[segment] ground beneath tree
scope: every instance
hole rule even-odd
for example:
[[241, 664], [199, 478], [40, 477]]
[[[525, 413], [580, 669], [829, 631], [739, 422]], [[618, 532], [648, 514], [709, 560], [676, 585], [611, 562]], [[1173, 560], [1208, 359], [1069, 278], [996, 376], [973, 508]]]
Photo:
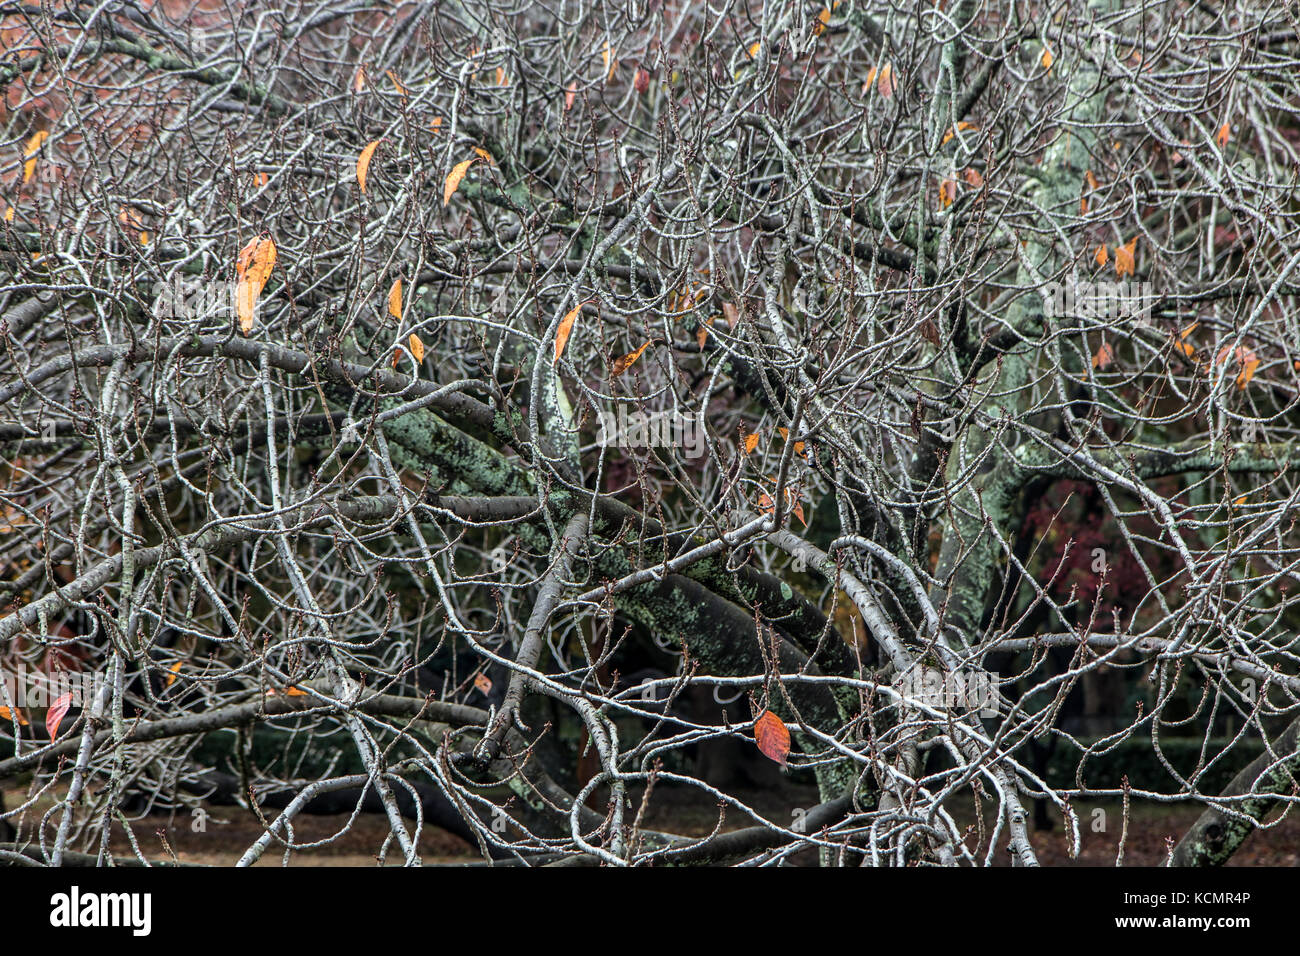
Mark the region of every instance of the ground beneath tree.
[[[133, 835], [141, 853], [151, 860], [231, 867], [265, 829], [246, 808], [206, 807], [206, 818], [196, 818], [188, 812], [150, 814], [132, 822]], [[351, 820], [348, 815], [299, 816], [294, 825], [296, 843], [323, 845], [291, 852], [287, 861], [289, 866], [376, 866], [388, 832], [386, 820], [379, 814], [362, 814]], [[1032, 832], [1030, 841], [1044, 866], [1114, 866], [1123, 823], [1119, 803], [1080, 804], [1075, 807], [1080, 822], [1080, 847], [1077, 859], [1070, 859], [1068, 841], [1058, 815], [1053, 830]], [[718, 828], [728, 831], [754, 824], [752, 819], [732, 806], [722, 812], [713, 801], [695, 791], [659, 786], [646, 813], [644, 827], [702, 837]], [[1134, 803], [1131, 809], [1123, 859], [1124, 866], [1156, 866], [1164, 862], [1171, 839], [1176, 841], [1199, 815], [1198, 807]], [[1293, 813], [1251, 836], [1231, 860], [1229, 866], [1300, 866], [1300, 815]], [[788, 827], [796, 817], [791, 807], [809, 808], [817, 802], [813, 788], [787, 786], [734, 794], [767, 819]], [[477, 849], [455, 835], [427, 825], [419, 838], [420, 857], [426, 864], [480, 862]], [[127, 858], [133, 855], [130, 840], [120, 824], [115, 824], [110, 844], [113, 854]], [[285, 847], [277, 840], [256, 865], [285, 865]], [[972, 807], [957, 822], [970, 828], [969, 845], [973, 845], [978, 831]], [[994, 855], [994, 865], [1010, 865], [1003, 832], [1002, 846]], [[395, 844], [388, 849], [385, 865], [399, 865], [403, 857]], [[20, 791], [5, 792], [6, 805], [11, 809], [23, 803]], [[811, 854], [802, 854], [794, 863], [811, 863]], [[981, 861], [987, 851], [986, 843], [978, 853]]]

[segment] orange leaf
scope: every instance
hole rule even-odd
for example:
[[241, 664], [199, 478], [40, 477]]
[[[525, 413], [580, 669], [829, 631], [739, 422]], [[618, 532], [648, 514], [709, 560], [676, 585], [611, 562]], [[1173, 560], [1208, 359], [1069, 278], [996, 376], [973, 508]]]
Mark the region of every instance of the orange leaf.
[[388, 296], [388, 311], [391, 316], [400, 319], [402, 314], [402, 281], [400, 277], [395, 280], [390, 289]]
[[745, 436], [743, 440], [744, 453], [747, 455], [751, 454], [758, 445], [760, 438], [759, 433], [755, 432]]
[[1199, 322], [1193, 322], [1181, 331], [1174, 346], [1187, 358], [1192, 358], [1195, 354], [1195, 348], [1189, 343], [1185, 341], [1187, 337], [1199, 324]]
[[764, 711], [758, 718], [755, 724], [755, 738], [760, 751], [767, 757], [783, 766], [786, 765], [791, 743], [790, 735], [783, 721], [770, 711]]
[[20, 726], [25, 726], [29, 723], [23, 714], [20, 710], [11, 711], [9, 707], [5, 706], [0, 706], [0, 719], [12, 721], [15, 715]]
[[503, 67], [496, 67], [496, 78], [498, 87], [507, 85], [507, 76]]
[[572, 109], [576, 96], [576, 85], [573, 81], [569, 83], [565, 90], [564, 105], [564, 109], [566, 112]]
[[482, 693], [486, 695], [492, 691], [493, 684], [490, 678], [486, 674], [480, 673], [475, 675], [473, 682], [475, 687]]
[[455, 193], [470, 167], [478, 159], [475, 157], [456, 164], [448, 175], [444, 187], [444, 207], [448, 204], [450, 199]]
[[411, 333], [408, 339], [408, 345], [413, 356], [417, 364], [422, 362], [425, 356], [425, 348], [423, 342], [417, 334]]
[[431, 129], [434, 131], [438, 131], [442, 124], [442, 116], [435, 116], [431, 123]]
[[308, 693], [294, 686], [290, 686], [285, 689], [286, 696], [294, 697], [297, 696], [307, 696]]
[[373, 156], [381, 140], [371, 141], [361, 152], [356, 163], [356, 176], [362, 194], [365, 195], [368, 170]]
[[366, 77], [364, 67], [358, 67], [354, 80], [354, 92], [359, 93], [363, 91], [366, 87]]
[[705, 348], [708, 336], [708, 330], [714, 320], [711, 316], [710, 318], [700, 324], [697, 330], [696, 339], [698, 347], [702, 350]]
[[607, 41], [604, 45], [602, 52], [602, 57], [605, 68], [607, 72], [606, 80], [606, 84], [612, 81], [618, 66], [618, 61], [614, 55], [614, 51]]
[[14, 208], [10, 205], [6, 210], [4, 216], [4, 220], [7, 222], [13, 222], [14, 218]]
[[748, 54], [751, 59], [756, 58], [761, 47], [761, 41], [755, 41], [748, 49]]
[[72, 702], [72, 693], [68, 692], [58, 697], [51, 705], [47, 713], [46, 725], [51, 741], [56, 738], [59, 725], [66, 714]]
[[1135, 263], [1135, 252], [1137, 237], [1135, 237], [1127, 243], [1117, 248], [1115, 258], [1116, 275], [1120, 277], [1133, 274]]
[[896, 88], [895, 78], [891, 63], [887, 62], [880, 68], [879, 76], [877, 78], [877, 88], [881, 95], [886, 99], [891, 98]]
[[873, 66], [869, 70], [863, 85], [862, 90], [863, 95], [866, 95], [874, 84], [877, 74], [877, 67]]
[[475, 155], [479, 158], [490, 164], [495, 162], [491, 154], [481, 147], [475, 147], [474, 150]]
[[966, 182], [973, 187], [978, 188], [982, 186], [984, 181], [982, 176], [977, 170], [972, 167], [967, 167], [963, 173], [963, 177]]
[[23, 183], [28, 183], [34, 174], [37, 162], [36, 155], [50, 134], [45, 130], [38, 130], [27, 142], [24, 153], [25, 157]]
[[1253, 377], [1260, 363], [1259, 359], [1254, 351], [1249, 349], [1238, 348], [1237, 352], [1238, 358], [1242, 365], [1242, 369], [1236, 380], [1237, 385], [1239, 390], [1244, 390]]
[[1043, 52], [1040, 58], [1040, 64], [1046, 71], [1050, 71], [1054, 60], [1053, 54], [1050, 49], [1045, 46]]
[[758, 507], [761, 513], [766, 514], [772, 514], [775, 508], [774, 502], [769, 493], [765, 492], [760, 495], [758, 502]]
[[1109, 254], [1106, 244], [1104, 243], [1097, 248], [1094, 258], [1099, 267], [1104, 267], [1109, 260]]
[[636, 363], [652, 342], [648, 341], [637, 349], [622, 356], [615, 361], [611, 370], [613, 376], [617, 376], [621, 375], [629, 368]]
[[400, 81], [392, 70], [386, 70], [385, 73], [392, 82], [399, 93], [404, 98], [408, 97], [408, 90]]
[[1108, 343], [1103, 343], [1098, 350], [1093, 359], [1093, 367], [1102, 370], [1114, 362], [1114, 352], [1112, 346]]
[[807, 523], [804, 511], [801, 503], [797, 502], [793, 505], [792, 512], [800, 521], [807, 528]]
[[394, 351], [391, 362], [391, 366], [394, 370], [397, 368], [403, 355], [403, 350], [398, 346]]
[[813, 27], [813, 31], [814, 35], [821, 35], [824, 31], [826, 26], [829, 22], [831, 12], [829, 8], [823, 8], [818, 15], [817, 20]]
[[276, 248], [272, 239], [264, 234], [250, 241], [240, 252], [236, 264], [236, 274], [238, 282], [236, 293], [236, 306], [242, 332], [247, 335], [253, 328], [256, 302], [268, 280], [276, 260]]
[[956, 132], [960, 132], [968, 130], [978, 130], [978, 127], [973, 124], [966, 121], [959, 121], [956, 125], [955, 130], [951, 127], [945, 132], [940, 145], [945, 145], [955, 137]]
[[953, 203], [956, 197], [956, 184], [955, 180], [943, 179], [940, 184], [938, 196], [940, 207], [945, 209]]
[[178, 660], [169, 668], [169, 673], [165, 682], [165, 687], [171, 687], [177, 678], [177, 676], [182, 667], [183, 662]]
[[1230, 124], [1224, 123], [1220, 128], [1217, 134], [1216, 139], [1218, 144], [1221, 148], [1226, 146], [1229, 140], [1231, 131]]
[[557, 363], [562, 355], [575, 323], [585, 303], [580, 303], [564, 316], [557, 329], [555, 340], [555, 352], [553, 364]]

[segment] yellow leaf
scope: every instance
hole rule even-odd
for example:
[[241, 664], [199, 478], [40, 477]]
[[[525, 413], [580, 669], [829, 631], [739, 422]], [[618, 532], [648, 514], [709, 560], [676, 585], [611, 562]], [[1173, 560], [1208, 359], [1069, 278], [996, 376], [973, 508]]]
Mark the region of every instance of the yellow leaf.
[[831, 13], [830, 8], [823, 8], [818, 15], [817, 20], [813, 27], [813, 33], [818, 36], [823, 33], [830, 19]]
[[1099, 267], [1104, 267], [1109, 260], [1109, 254], [1106, 244], [1102, 243], [1097, 249], [1094, 258]]
[[611, 370], [613, 376], [617, 376], [621, 375], [629, 368], [636, 363], [652, 342], [648, 341], [637, 349], [618, 358], [614, 363]]
[[238, 282], [236, 292], [236, 306], [242, 332], [247, 335], [253, 328], [256, 302], [268, 280], [276, 260], [276, 246], [269, 236], [264, 235], [253, 239], [241, 250], [236, 262], [236, 274]]
[[182, 667], [183, 662], [178, 660], [169, 668], [169, 673], [166, 679], [165, 684], [166, 687], [171, 687], [176, 680], [178, 674]]
[[481, 147], [475, 147], [474, 152], [476, 156], [490, 164], [494, 164], [494, 159], [490, 153]]
[[1040, 60], [1040, 64], [1046, 71], [1050, 71], [1054, 60], [1051, 50], [1045, 44]]
[[887, 62], [882, 65], [876, 82], [877, 88], [881, 95], [887, 99], [892, 97], [896, 87], [894, 74], [891, 63]]
[[404, 99], [408, 96], [408, 91], [392, 70], [385, 70], [386, 74], [392, 82], [399, 93]]
[[760, 437], [758, 432], [748, 434], [744, 437], [743, 442], [744, 453], [747, 455], [751, 454], [757, 447]]
[[1133, 274], [1135, 265], [1135, 252], [1137, 237], [1135, 237], [1124, 245], [1117, 247], [1115, 258], [1116, 275], [1121, 277]]
[[6, 209], [4, 216], [4, 220], [7, 222], [13, 222], [15, 213], [14, 208], [11, 206]]
[[955, 137], [956, 133], [969, 130], [973, 131], [977, 131], [978, 127], [973, 124], [966, 121], [959, 121], [956, 125], [955, 130], [951, 127], [945, 132], [940, 145], [945, 145]]
[[755, 41], [748, 49], [748, 54], [751, 59], [756, 58], [761, 48], [761, 41]]
[[553, 364], [557, 363], [562, 355], [575, 323], [585, 303], [580, 303], [564, 316], [557, 329], [554, 345], [555, 349]]
[[36, 155], [50, 134], [45, 130], [38, 130], [26, 143], [23, 184], [28, 183], [34, 174], [37, 162]]
[[359, 155], [356, 166], [356, 176], [362, 194], [365, 195], [368, 170], [373, 156], [381, 140], [375, 140], [366, 145]]
[[393, 282], [388, 295], [388, 311], [391, 316], [400, 319], [402, 314], [402, 281], [400, 277]]
[[448, 204], [451, 198], [455, 193], [470, 167], [478, 159], [476, 157], [458, 163], [447, 176], [444, 187], [444, 207]]
[[1224, 123], [1219, 130], [1216, 137], [1218, 144], [1221, 148], [1226, 146], [1229, 140], [1231, 131], [1230, 124]]
[[618, 66], [618, 61], [610, 44], [607, 41], [604, 45], [602, 52], [603, 63], [607, 72], [606, 80], [606, 84], [612, 81]]
[[417, 364], [422, 363], [425, 353], [425, 349], [424, 344], [417, 334], [411, 333], [408, 339], [408, 345], [413, 356]]

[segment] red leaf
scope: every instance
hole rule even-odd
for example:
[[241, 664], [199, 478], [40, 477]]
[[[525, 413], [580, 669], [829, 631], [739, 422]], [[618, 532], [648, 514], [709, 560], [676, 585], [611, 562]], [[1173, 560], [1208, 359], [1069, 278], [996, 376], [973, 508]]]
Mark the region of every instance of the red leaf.
[[762, 753], [782, 766], [786, 766], [791, 742], [789, 733], [783, 721], [770, 711], [765, 711], [758, 718], [755, 725], [755, 740]]
[[60, 696], [53, 702], [48, 711], [46, 721], [46, 725], [51, 741], [56, 738], [59, 725], [66, 714], [72, 702], [72, 694], [68, 692]]

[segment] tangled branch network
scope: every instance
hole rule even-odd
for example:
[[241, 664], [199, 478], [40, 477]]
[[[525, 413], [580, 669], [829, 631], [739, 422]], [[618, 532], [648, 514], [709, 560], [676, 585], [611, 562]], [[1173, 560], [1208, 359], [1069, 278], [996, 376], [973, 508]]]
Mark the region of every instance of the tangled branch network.
[[[1219, 863], [1296, 801], [1298, 488], [1300, 32], [1294, 4], [1174, 2], [948, 3], [589, 0], [491, 2], [0, 2], [0, 508], [0, 781], [0, 860], [36, 864], [157, 860], [151, 815], [222, 806], [260, 822], [237, 862], [301, 853], [382, 820], [372, 853], [414, 865], [432, 828], [452, 831], [489, 864], [1036, 865], [1043, 848], [1033, 814], [1076, 854], [1083, 802], [1148, 802], [1194, 808], [1165, 863]], [[777, 775], [759, 792], [705, 766], [715, 755]], [[1140, 780], [1114, 771], [1116, 755], [1139, 750], [1156, 770]], [[343, 814], [332, 836], [301, 837], [306, 814]]]

